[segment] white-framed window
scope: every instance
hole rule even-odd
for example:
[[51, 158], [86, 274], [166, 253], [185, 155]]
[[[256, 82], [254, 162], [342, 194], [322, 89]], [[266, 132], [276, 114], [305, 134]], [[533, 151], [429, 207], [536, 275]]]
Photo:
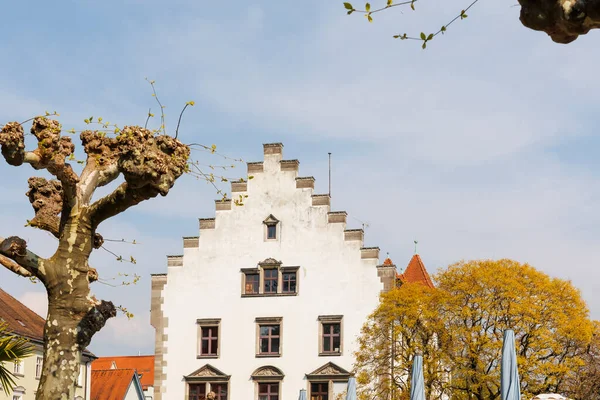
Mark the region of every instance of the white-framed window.
[[12, 400], [24, 400], [25, 390], [25, 388], [21, 386], [18, 386], [13, 389], [13, 391]]
[[22, 360], [18, 360], [14, 362], [14, 366], [13, 373], [18, 376], [24, 376], [24, 361]]
[[43, 363], [43, 357], [39, 357], [39, 355], [36, 359], [36, 372], [35, 370], [36, 375], [36, 379], [40, 379], [42, 373]]

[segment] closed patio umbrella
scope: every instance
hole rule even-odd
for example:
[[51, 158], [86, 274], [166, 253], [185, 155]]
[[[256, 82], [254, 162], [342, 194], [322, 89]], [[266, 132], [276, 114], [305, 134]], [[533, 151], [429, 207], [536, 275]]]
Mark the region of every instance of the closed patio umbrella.
[[346, 400], [357, 400], [356, 380], [354, 377], [350, 377], [348, 381], [348, 385], [347, 389]]
[[304, 389], [300, 390], [299, 399], [300, 400], [307, 400], [307, 396], [306, 391], [307, 390]]
[[501, 400], [521, 400], [520, 385], [515, 346], [515, 341], [514, 332], [511, 330], [506, 330], [504, 333], [502, 353], [501, 370]]
[[424, 376], [423, 375], [423, 359], [421, 355], [416, 355], [413, 359], [412, 371], [411, 375], [411, 379], [410, 400], [425, 400]]

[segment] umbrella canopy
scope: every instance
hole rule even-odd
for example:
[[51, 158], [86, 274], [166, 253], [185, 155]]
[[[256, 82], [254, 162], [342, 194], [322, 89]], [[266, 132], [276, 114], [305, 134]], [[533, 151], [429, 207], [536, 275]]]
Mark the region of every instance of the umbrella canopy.
[[423, 360], [421, 355], [416, 355], [413, 359], [412, 372], [411, 377], [410, 400], [425, 400], [424, 378], [423, 373]]
[[511, 330], [505, 330], [502, 351], [501, 374], [501, 400], [521, 400], [520, 385], [517, 363], [514, 332]]
[[307, 400], [307, 394], [305, 389], [301, 389], [303, 390], [301, 390], [300, 389], [299, 400]]
[[354, 377], [350, 377], [348, 381], [348, 385], [347, 389], [346, 400], [357, 400], [356, 380]]

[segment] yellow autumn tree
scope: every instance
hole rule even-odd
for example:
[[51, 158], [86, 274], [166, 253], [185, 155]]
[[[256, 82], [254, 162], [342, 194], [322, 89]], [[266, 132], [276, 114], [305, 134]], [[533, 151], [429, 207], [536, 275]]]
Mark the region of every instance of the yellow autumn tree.
[[567, 388], [561, 392], [574, 400], [600, 400], [600, 321], [593, 321], [593, 331], [592, 340], [583, 357], [584, 362], [576, 372], [568, 379], [566, 384]]
[[527, 396], [543, 393], [563, 391], [567, 381], [584, 362], [583, 356], [592, 336], [592, 324], [588, 317], [588, 309], [579, 292], [570, 282], [552, 277], [528, 265], [504, 259], [495, 261], [489, 260], [465, 261], [454, 264], [436, 276], [438, 289], [445, 292], [448, 300], [442, 313], [451, 336], [450, 364], [452, 371], [451, 387], [454, 399], [477, 399], [484, 400], [500, 398], [500, 365], [503, 330], [514, 329], [522, 392]]
[[538, 393], [558, 392], [573, 392], [572, 388], [579, 384], [577, 376], [590, 358], [593, 325], [588, 316], [588, 309], [579, 292], [570, 282], [554, 278], [528, 265], [504, 259], [495, 261], [489, 260], [463, 261], [452, 265], [435, 276], [436, 288], [432, 289], [419, 284], [406, 284], [383, 295], [379, 306], [369, 318], [359, 339], [356, 368], [361, 400], [371, 399], [396, 400], [408, 398], [412, 357], [418, 353], [423, 354], [427, 398], [434, 399], [444, 394], [455, 400], [470, 399], [488, 400], [500, 398], [500, 367], [503, 332], [507, 329], [514, 329], [523, 395], [529, 398]]
[[445, 293], [417, 283], [407, 283], [383, 295], [379, 306], [364, 325], [359, 341], [359, 349], [356, 354], [356, 366], [360, 400], [375, 399], [408, 399], [411, 366], [414, 354], [422, 354], [424, 361], [424, 375], [427, 398], [432, 399], [440, 398], [444, 391], [444, 384], [447, 380], [447, 363], [445, 359], [449, 342], [443, 319], [439, 312], [440, 306], [446, 302]]

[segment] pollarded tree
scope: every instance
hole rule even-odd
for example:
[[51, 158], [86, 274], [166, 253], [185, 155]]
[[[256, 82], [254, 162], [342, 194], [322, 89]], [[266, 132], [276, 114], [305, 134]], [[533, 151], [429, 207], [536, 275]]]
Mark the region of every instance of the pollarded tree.
[[[177, 179], [189, 168], [190, 147], [161, 131], [153, 131], [137, 126], [130, 126], [115, 130], [115, 135], [107, 135], [105, 131], [89, 130], [81, 132], [80, 137], [87, 158], [80, 173], [76, 173], [68, 162], [73, 156], [75, 147], [70, 137], [61, 134], [61, 125], [55, 120], [45, 117], [35, 117], [30, 131], [37, 141], [37, 148], [26, 151], [24, 125], [17, 122], [6, 123], [0, 132], [1, 151], [7, 163], [13, 166], [30, 165], [36, 170], [45, 170], [56, 178], [51, 180], [39, 177], [30, 177], [28, 196], [35, 213], [29, 225], [49, 232], [58, 239], [57, 249], [50, 258], [42, 258], [30, 251], [25, 240], [18, 237], [0, 238], [0, 264], [20, 276], [37, 279], [45, 286], [48, 296], [48, 311], [44, 334], [45, 350], [42, 376], [35, 399], [72, 399], [82, 350], [89, 344], [94, 334], [102, 328], [108, 319], [115, 316], [116, 308], [111, 302], [96, 299], [90, 292], [90, 284], [98, 279], [98, 273], [88, 262], [91, 252], [103, 246], [103, 238], [97, 231], [101, 223], [144, 201], [160, 195], [166, 196]], [[117, 180], [121, 175], [125, 180], [111, 193], [94, 201], [94, 194], [97, 189]]]
[[[530, 29], [547, 33], [554, 42], [566, 44], [575, 40], [581, 35], [587, 34], [590, 30], [600, 28], [600, 0], [518, 0], [521, 7], [520, 18], [523, 25]], [[344, 2], [348, 14], [355, 12], [364, 13], [369, 21], [373, 21], [373, 14], [400, 6], [410, 6], [413, 11], [418, 0], [378, 0], [379, 4], [374, 7], [368, 2], [363, 6], [356, 8], [349, 2]], [[427, 43], [440, 33], [444, 33], [449, 26], [457, 20], [466, 18], [468, 10], [480, 0], [473, 0], [466, 7], [434, 33], [422, 33], [418, 35], [410, 36], [403, 32], [393, 36], [398, 39], [409, 39], [422, 41], [424, 49]]]

